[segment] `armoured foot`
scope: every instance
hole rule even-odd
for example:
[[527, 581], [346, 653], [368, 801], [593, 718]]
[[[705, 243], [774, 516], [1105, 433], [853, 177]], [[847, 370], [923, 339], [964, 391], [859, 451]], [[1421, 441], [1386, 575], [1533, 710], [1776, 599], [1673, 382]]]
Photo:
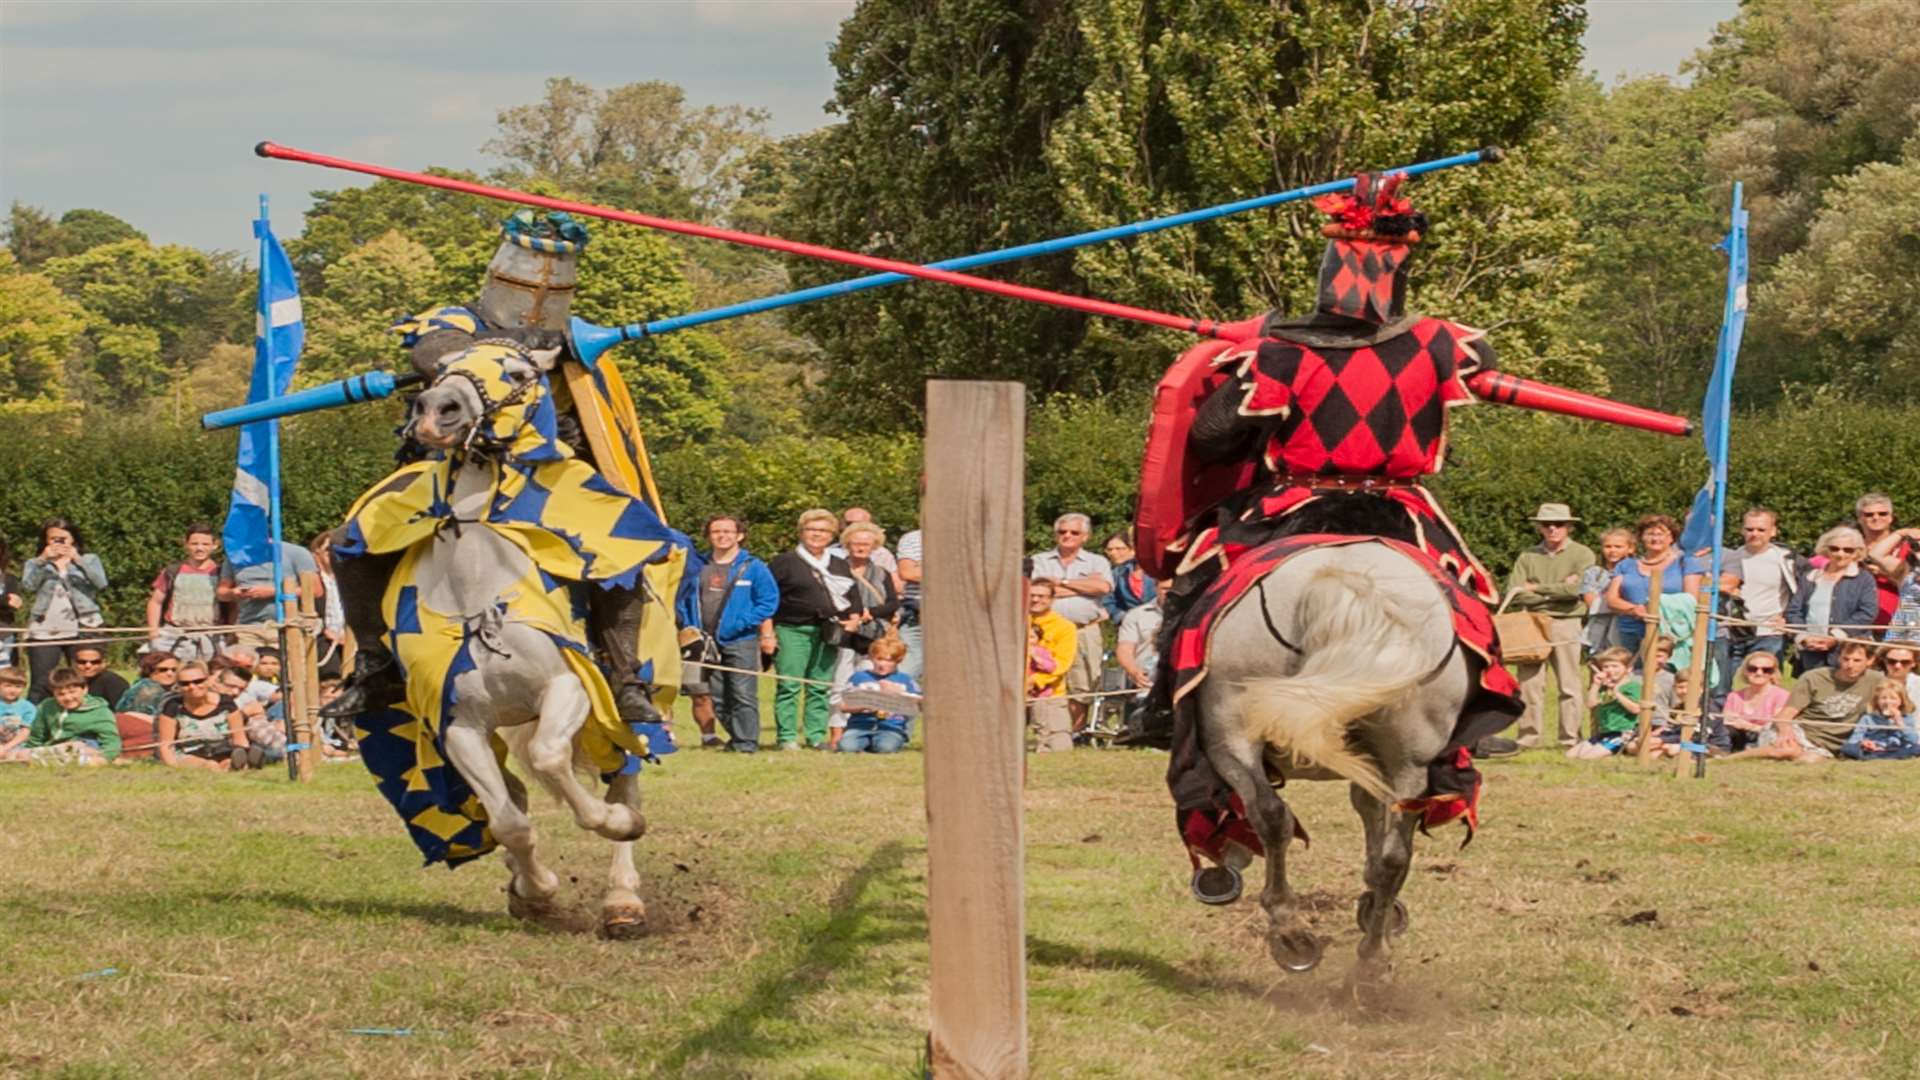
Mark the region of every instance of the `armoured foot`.
[[621, 720], [628, 723], [642, 723], [659, 724], [664, 722], [661, 714], [650, 698], [645, 687], [636, 683], [625, 683], [617, 689], [615, 698], [618, 713]]
[[396, 665], [391, 655], [383, 651], [362, 649], [356, 653], [354, 670], [336, 698], [318, 711], [321, 718], [342, 720], [397, 703], [404, 698], [405, 688], [399, 678]]
[[1293, 924], [1285, 927], [1276, 923], [1268, 932], [1269, 951], [1276, 963], [1285, 971], [1292, 974], [1302, 974], [1313, 970], [1323, 960], [1324, 944], [1300, 921], [1296, 920]]
[[[1396, 899], [1393, 903], [1393, 910], [1388, 918], [1384, 933], [1393, 937], [1403, 936], [1407, 931], [1411, 920], [1408, 911], [1403, 902]], [[1360, 930], [1364, 933], [1369, 929], [1369, 918], [1374, 902], [1373, 893], [1363, 893], [1359, 898], [1356, 911], [1356, 919]]]
[[631, 940], [646, 936], [648, 932], [647, 915], [644, 904], [638, 901], [623, 901], [604, 903], [601, 914], [600, 930], [603, 936], [611, 940]]

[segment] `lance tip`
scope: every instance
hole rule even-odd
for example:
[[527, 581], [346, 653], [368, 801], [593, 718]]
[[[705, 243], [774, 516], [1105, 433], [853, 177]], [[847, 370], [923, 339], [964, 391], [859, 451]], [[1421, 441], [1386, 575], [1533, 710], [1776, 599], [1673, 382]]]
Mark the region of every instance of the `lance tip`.
[[270, 141], [264, 140], [256, 144], [254, 151], [256, 155], [263, 158], [267, 158], [272, 156], [271, 151], [275, 145]]
[[1480, 150], [1481, 162], [1486, 163], [1500, 163], [1506, 159], [1506, 151], [1498, 145], [1489, 144]]

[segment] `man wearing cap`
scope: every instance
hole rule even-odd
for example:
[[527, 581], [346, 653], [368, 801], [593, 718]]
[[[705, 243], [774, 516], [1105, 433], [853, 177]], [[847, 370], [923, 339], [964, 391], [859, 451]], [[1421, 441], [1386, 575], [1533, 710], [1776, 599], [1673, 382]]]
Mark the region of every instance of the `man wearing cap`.
[[1552, 649], [1545, 662], [1518, 662], [1515, 666], [1525, 710], [1518, 723], [1518, 744], [1523, 748], [1539, 748], [1542, 740], [1542, 712], [1547, 666], [1551, 665], [1558, 688], [1559, 745], [1564, 749], [1580, 741], [1583, 713], [1580, 656], [1582, 623], [1585, 606], [1580, 586], [1584, 572], [1597, 564], [1592, 550], [1570, 538], [1573, 525], [1579, 521], [1565, 504], [1545, 503], [1532, 518], [1542, 542], [1519, 556], [1508, 579], [1509, 609], [1549, 616]]

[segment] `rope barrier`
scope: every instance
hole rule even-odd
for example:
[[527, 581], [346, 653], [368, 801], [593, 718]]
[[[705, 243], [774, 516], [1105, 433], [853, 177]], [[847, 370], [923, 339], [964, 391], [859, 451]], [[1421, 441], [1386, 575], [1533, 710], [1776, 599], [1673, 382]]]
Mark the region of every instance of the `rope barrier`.
[[[840, 687], [839, 683], [829, 680], [820, 680], [791, 675], [783, 675], [774, 671], [741, 668], [701, 661], [695, 661], [702, 672], [710, 670], [753, 675], [830, 688]], [[1085, 692], [1076, 694], [1054, 695], [1044, 700], [1090, 700], [1099, 698], [1121, 696], [1133, 696], [1146, 692], [1142, 688], [1109, 691]]]

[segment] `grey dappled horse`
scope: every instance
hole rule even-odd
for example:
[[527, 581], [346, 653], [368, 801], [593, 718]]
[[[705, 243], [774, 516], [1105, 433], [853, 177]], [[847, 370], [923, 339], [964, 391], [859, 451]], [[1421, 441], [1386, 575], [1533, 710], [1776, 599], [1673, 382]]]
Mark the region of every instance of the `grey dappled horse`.
[[[489, 625], [495, 647], [473, 649], [474, 668], [455, 677], [456, 703], [442, 736], [446, 755], [486, 808], [492, 833], [504, 848], [510, 874], [509, 911], [521, 917], [544, 915], [559, 889], [559, 877], [538, 859], [525, 785], [500, 767], [489, 742], [497, 733], [520, 764], [573, 811], [577, 825], [615, 842], [601, 913], [601, 928], [610, 938], [643, 934], [647, 923], [631, 843], [645, 832], [637, 774], [617, 774], [600, 799], [587, 789], [595, 770], [576, 750], [575, 739], [591, 712], [588, 691], [544, 630], [495, 614], [500, 598], [526, 576], [532, 560], [493, 528], [471, 527], [438, 530], [415, 575], [423, 606]], [[443, 375], [416, 398], [405, 434], [427, 446], [445, 451], [463, 446], [489, 412], [471, 380], [447, 377]], [[478, 453], [464, 455], [447, 499], [455, 518], [469, 523], [485, 520], [495, 486], [495, 464]], [[532, 350], [530, 363], [516, 357], [504, 361], [505, 376], [515, 384], [535, 381], [554, 364], [559, 349]]]
[[1452, 607], [1426, 569], [1385, 545], [1364, 543], [1305, 550], [1287, 559], [1219, 619], [1212, 634], [1207, 677], [1198, 690], [1199, 743], [1222, 779], [1239, 795], [1266, 852], [1267, 878], [1259, 900], [1269, 916], [1268, 948], [1282, 969], [1302, 973], [1319, 964], [1323, 948], [1297, 907], [1286, 877], [1286, 852], [1294, 831], [1291, 812], [1266, 778], [1269, 762], [1288, 778], [1349, 781], [1352, 804], [1364, 822], [1366, 844], [1365, 890], [1358, 903], [1363, 973], [1383, 976], [1390, 967], [1389, 936], [1405, 932], [1408, 915], [1397, 897], [1408, 875], [1416, 816], [1395, 811], [1395, 802], [1421, 796], [1428, 782], [1427, 766], [1443, 752], [1469, 697], [1472, 672], [1462, 650], [1455, 648]]

